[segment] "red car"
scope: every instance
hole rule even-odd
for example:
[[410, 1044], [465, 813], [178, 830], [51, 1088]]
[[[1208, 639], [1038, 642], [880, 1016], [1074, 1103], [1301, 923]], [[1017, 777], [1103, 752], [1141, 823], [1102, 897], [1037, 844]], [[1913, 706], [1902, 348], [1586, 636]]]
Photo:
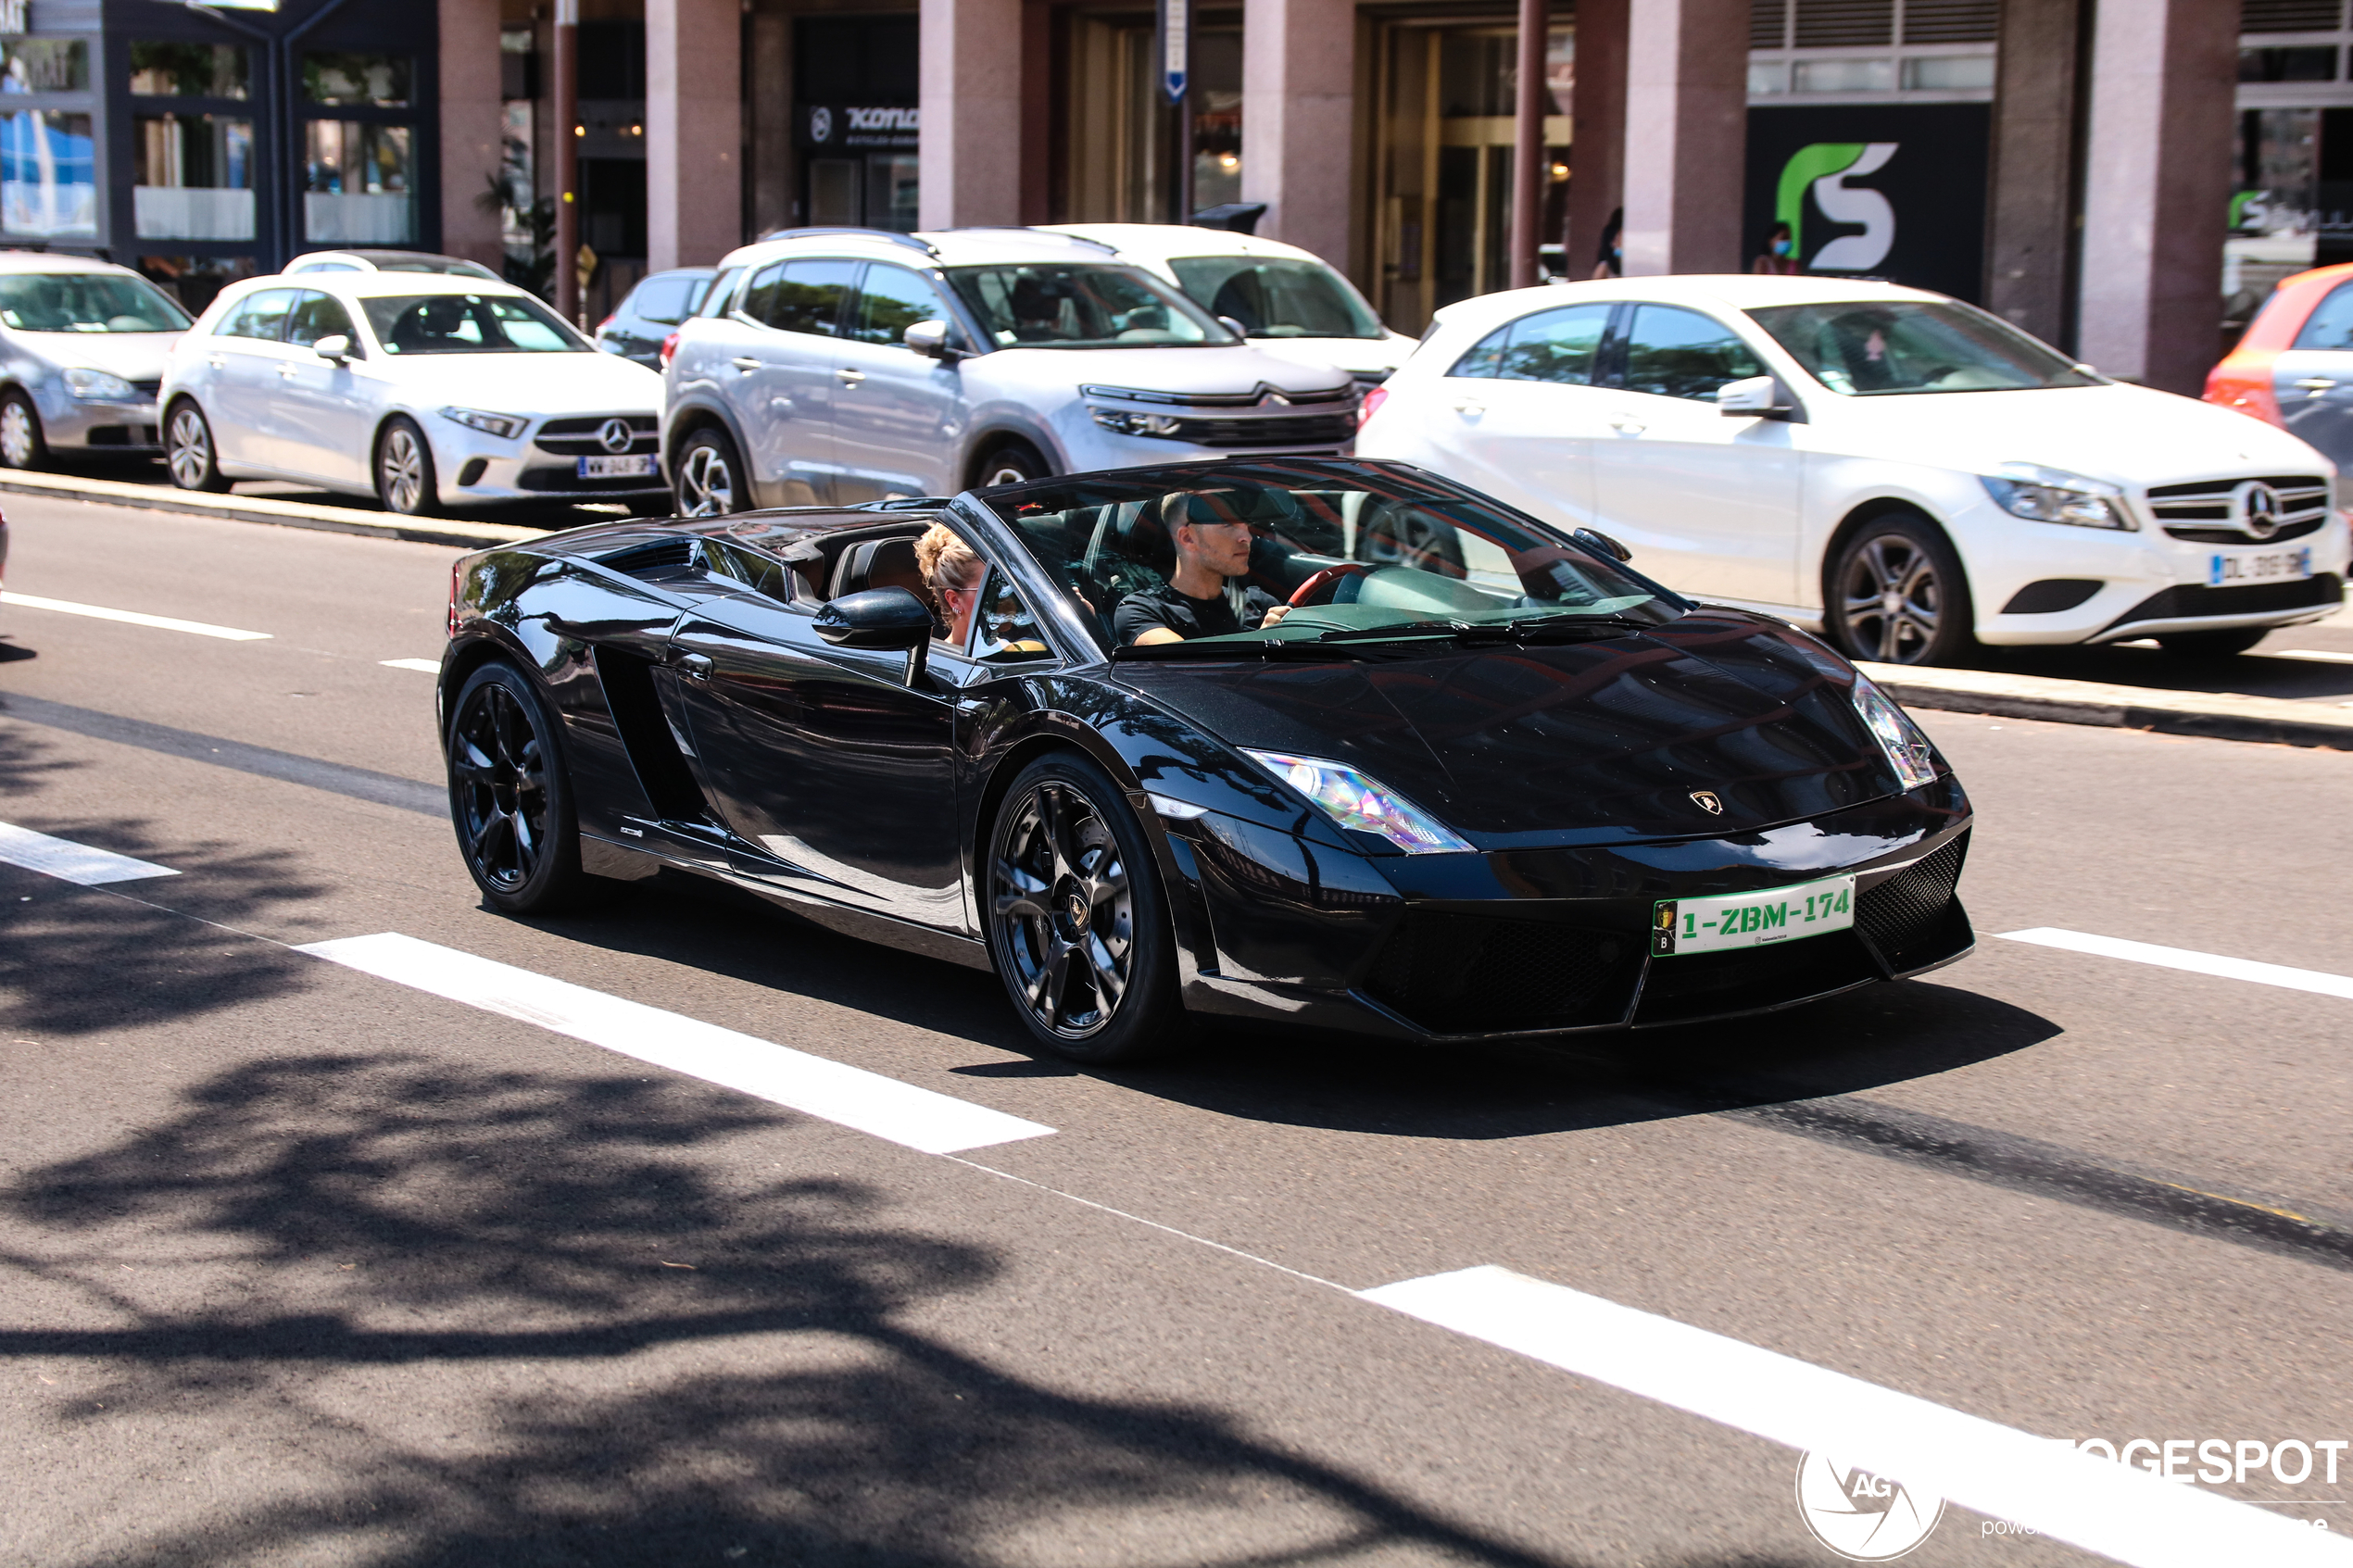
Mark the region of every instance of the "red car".
[[2203, 398], [2271, 422], [2314, 445], [2343, 471], [2353, 470], [2353, 263], [2308, 270], [2284, 279], [2251, 323], [2237, 346], [2209, 372]]

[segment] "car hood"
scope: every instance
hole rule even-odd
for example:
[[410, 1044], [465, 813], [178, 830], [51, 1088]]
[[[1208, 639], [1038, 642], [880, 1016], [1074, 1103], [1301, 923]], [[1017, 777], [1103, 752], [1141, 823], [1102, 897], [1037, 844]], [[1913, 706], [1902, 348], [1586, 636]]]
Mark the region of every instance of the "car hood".
[[448, 403], [521, 415], [547, 415], [629, 412], [659, 413], [664, 387], [660, 374], [616, 355], [598, 352], [564, 355], [524, 353], [423, 355], [409, 358], [371, 359], [367, 363], [405, 398], [422, 404]]
[[1294, 358], [1254, 345], [1085, 350], [1021, 348], [999, 349], [976, 361], [1007, 379], [1018, 379], [1030, 384], [1080, 384], [1177, 394], [1247, 394], [1264, 384], [1287, 393], [1324, 391], [1347, 384], [1351, 378], [1327, 358]]
[[21, 334], [18, 341], [53, 366], [99, 370], [133, 382], [158, 380], [163, 376], [166, 358], [182, 334], [178, 332], [149, 333], [145, 332], [101, 333], [43, 332]]
[[1875, 458], [1902, 458], [1942, 468], [1990, 473], [2006, 461], [2032, 462], [2129, 487], [2252, 473], [2329, 472], [2328, 461], [2302, 441], [2254, 418], [2190, 398], [2121, 383], [2087, 387], [1848, 398], [1815, 390], [1806, 397], [1831, 445]]
[[[1391, 659], [1220, 663], [1121, 661], [1119, 679], [1234, 746], [1318, 757], [1355, 766], [1487, 849], [1743, 833], [1821, 815], [1896, 792], [1893, 769], [1861, 723], [1848, 693], [1852, 667], [1792, 628], [1734, 612], [1704, 610], [1653, 632], [1571, 646], [1467, 649]], [[1721, 810], [1708, 811], [1697, 792], [1712, 794]]]
[[1383, 374], [1393, 372], [1416, 347], [1415, 340], [1392, 333], [1377, 340], [1355, 338], [1279, 338], [1252, 339], [1252, 347], [1310, 367], [1335, 366], [1350, 373], [1365, 372]]

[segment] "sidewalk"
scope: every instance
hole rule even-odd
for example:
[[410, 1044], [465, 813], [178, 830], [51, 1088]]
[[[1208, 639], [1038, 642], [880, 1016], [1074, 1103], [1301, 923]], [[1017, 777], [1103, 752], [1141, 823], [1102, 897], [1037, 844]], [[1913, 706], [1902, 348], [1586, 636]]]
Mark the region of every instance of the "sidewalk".
[[261, 496], [200, 493], [160, 484], [132, 483], [78, 474], [10, 470], [0, 470], [0, 492], [90, 501], [145, 509], [472, 548], [510, 543], [542, 536], [546, 530], [466, 519], [406, 518], [388, 513], [278, 500]]

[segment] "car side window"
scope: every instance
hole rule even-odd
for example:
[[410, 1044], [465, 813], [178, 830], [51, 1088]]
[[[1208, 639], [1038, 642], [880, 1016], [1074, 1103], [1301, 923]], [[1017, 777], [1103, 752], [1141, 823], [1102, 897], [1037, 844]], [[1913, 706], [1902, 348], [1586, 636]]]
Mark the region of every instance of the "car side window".
[[1724, 383], [1767, 373], [1755, 356], [1731, 330], [1708, 316], [1685, 308], [1645, 304], [1637, 307], [1625, 347], [1623, 383], [1627, 390], [1671, 397], [1712, 401]]
[[2313, 310], [2296, 337], [2293, 346], [2298, 349], [2353, 350], [2353, 284], [2340, 284], [2322, 299]]
[[316, 291], [304, 291], [289, 316], [284, 340], [296, 346], [310, 346], [327, 336], [343, 335], [357, 345], [359, 338], [348, 314], [341, 303], [333, 297]]
[[297, 291], [291, 289], [271, 289], [258, 292], [241, 303], [216, 332], [215, 336], [276, 341], [283, 337], [287, 319], [296, 302]]
[[739, 267], [725, 270], [708, 284], [707, 291], [698, 295], [694, 314], [706, 317], [723, 317], [735, 307], [736, 284], [741, 281], [744, 270]]
[[1050, 658], [1051, 648], [1038, 621], [1020, 595], [1001, 571], [992, 568], [984, 584], [981, 601], [971, 633], [971, 657], [981, 662], [1010, 663]]
[[795, 597], [795, 579], [790, 571], [781, 563], [720, 540], [706, 539], [701, 544], [706, 565], [712, 572], [734, 580], [751, 591], [778, 604], [790, 604]]
[[1494, 373], [1500, 379], [1526, 380], [1580, 385], [1592, 384], [1596, 356], [1607, 327], [1613, 306], [1594, 303], [1538, 313], [1513, 323]]
[[867, 266], [848, 335], [856, 341], [875, 344], [900, 344], [907, 328], [920, 321], [935, 320], [951, 323], [955, 320], [937, 289], [925, 279], [909, 270], [877, 263]]
[[1504, 352], [1508, 343], [1513, 324], [1507, 324], [1489, 334], [1461, 357], [1447, 372], [1450, 377], [1477, 378], [1492, 378], [1496, 376]]
[[[844, 304], [860, 264], [852, 261], [810, 259], [790, 261], [762, 273], [747, 295], [745, 312], [778, 331], [825, 336], [838, 336]], [[753, 295], [761, 296], [755, 308]]]
[[630, 302], [630, 312], [645, 321], [666, 325], [675, 325], [687, 312], [689, 292], [693, 280], [686, 278], [654, 279], [643, 284]]

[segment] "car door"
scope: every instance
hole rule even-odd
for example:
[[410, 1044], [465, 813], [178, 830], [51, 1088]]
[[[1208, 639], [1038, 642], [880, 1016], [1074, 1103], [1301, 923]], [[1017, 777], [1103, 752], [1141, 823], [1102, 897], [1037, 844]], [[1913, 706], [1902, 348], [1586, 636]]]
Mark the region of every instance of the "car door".
[[[303, 290], [289, 316], [284, 339], [289, 353], [278, 367], [281, 469], [338, 486], [366, 488], [371, 483], [371, 438], [382, 383], [363, 369], [365, 345], [342, 302], [317, 290]], [[321, 358], [314, 347], [321, 340], [338, 334], [350, 341], [355, 358], [340, 362]]]
[[2272, 367], [2274, 398], [2287, 430], [2319, 449], [2343, 472], [2353, 471], [2353, 285], [2339, 284], [2314, 307], [2288, 349], [2278, 354]]
[[946, 495], [958, 488], [953, 466], [963, 425], [962, 378], [955, 367], [906, 347], [902, 334], [914, 322], [936, 320], [953, 324], [956, 319], [932, 282], [909, 269], [870, 262], [852, 303], [836, 366], [835, 446], [839, 500], [862, 502], [900, 495]]
[[202, 401], [220, 461], [248, 467], [279, 470], [277, 401], [282, 381], [278, 372], [287, 358], [282, 336], [300, 290], [284, 288], [258, 291], [239, 304], [215, 332], [207, 355], [209, 388]]
[[805, 257], [774, 263], [755, 273], [732, 318], [741, 331], [717, 374], [750, 447], [743, 456], [759, 494], [766, 504], [824, 504], [836, 497], [835, 375], [842, 312], [860, 264], [852, 261]]
[[1733, 329], [1708, 314], [1680, 307], [1644, 303], [1634, 306], [1621, 333], [1608, 425], [1594, 445], [1595, 508], [1600, 527], [1631, 547], [1638, 568], [1678, 590], [1705, 596], [1777, 606], [1796, 605], [1802, 461], [1789, 421], [1763, 417], [1726, 417], [1716, 408], [1715, 394], [1723, 383], [1766, 373], [1764, 364]]
[[1536, 515], [1573, 529], [1593, 521], [1592, 453], [1596, 438], [1604, 432], [1612, 394], [1592, 383], [1615, 306], [1594, 302], [1537, 312], [1499, 327], [1462, 357], [1442, 380], [1431, 443], [1455, 459], [1449, 474]]
[[737, 578], [733, 592], [697, 596], [672, 636], [672, 661], [705, 789], [731, 832], [758, 853], [737, 869], [847, 906], [946, 930], [964, 930], [963, 873], [954, 801], [953, 741], [957, 693], [953, 679], [925, 676], [912, 689], [904, 683], [905, 655], [836, 648], [815, 635], [812, 603], [791, 603], [790, 573], [764, 558], [721, 541], [704, 542], [711, 569]]

